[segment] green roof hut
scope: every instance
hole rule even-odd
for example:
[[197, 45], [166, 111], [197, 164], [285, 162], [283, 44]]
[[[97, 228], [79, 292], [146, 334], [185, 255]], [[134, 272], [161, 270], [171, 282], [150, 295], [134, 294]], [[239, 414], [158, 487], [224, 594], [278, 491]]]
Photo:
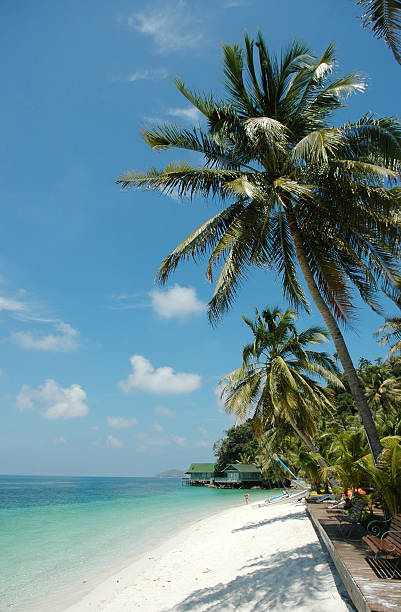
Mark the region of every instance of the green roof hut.
[[228, 482], [239, 483], [259, 483], [261, 476], [261, 472], [260, 468], [252, 464], [243, 464], [240, 463], [236, 464], [231, 464], [226, 467], [223, 471]]
[[206, 481], [210, 482], [214, 477], [215, 463], [192, 463], [186, 473], [189, 474], [189, 481], [195, 481], [199, 482]]

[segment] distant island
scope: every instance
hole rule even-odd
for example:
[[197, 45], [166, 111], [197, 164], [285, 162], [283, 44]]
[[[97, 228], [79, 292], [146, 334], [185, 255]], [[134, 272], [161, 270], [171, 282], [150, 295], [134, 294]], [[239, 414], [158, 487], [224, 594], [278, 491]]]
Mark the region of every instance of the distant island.
[[184, 476], [185, 472], [181, 470], [171, 469], [167, 470], [155, 475], [156, 478], [181, 478]]

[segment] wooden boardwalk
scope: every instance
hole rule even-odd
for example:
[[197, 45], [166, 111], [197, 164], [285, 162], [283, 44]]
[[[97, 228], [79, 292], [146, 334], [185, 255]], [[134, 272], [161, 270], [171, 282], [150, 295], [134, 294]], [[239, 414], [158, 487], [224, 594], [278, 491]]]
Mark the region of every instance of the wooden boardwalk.
[[342, 579], [352, 601], [359, 612], [376, 612], [401, 611], [401, 570], [394, 579], [386, 579], [388, 572], [388, 561], [374, 561], [367, 558], [371, 549], [360, 539], [366, 532], [360, 526], [356, 526], [348, 539], [344, 539], [344, 532], [347, 533], [347, 527], [341, 526], [335, 518], [336, 511], [328, 510], [327, 504], [307, 504], [307, 508], [312, 521], [325, 544]]

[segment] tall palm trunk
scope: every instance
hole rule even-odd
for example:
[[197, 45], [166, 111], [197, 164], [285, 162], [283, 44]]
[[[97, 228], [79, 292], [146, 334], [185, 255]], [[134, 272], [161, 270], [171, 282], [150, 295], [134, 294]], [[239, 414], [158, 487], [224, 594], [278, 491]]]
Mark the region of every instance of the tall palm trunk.
[[[316, 460], [320, 467], [328, 468], [328, 466], [326, 462], [321, 455], [319, 450], [308, 435], [304, 431], [300, 430], [293, 419], [290, 419], [289, 422], [292, 427], [297, 434], [304, 442], [306, 444], [310, 451], [317, 455]], [[328, 476], [328, 480], [332, 488], [339, 488], [340, 486], [339, 482], [329, 473]]]
[[297, 258], [306, 283], [312, 298], [324, 321], [332, 338], [351, 390], [352, 395], [364, 428], [374, 462], [376, 464], [378, 458], [383, 449], [376, 428], [371, 412], [368, 406], [364, 391], [355, 369], [347, 347], [340, 329], [333, 315], [323, 299], [317, 286], [304, 252], [301, 235], [294, 215], [291, 209], [287, 208], [286, 214], [295, 247]]

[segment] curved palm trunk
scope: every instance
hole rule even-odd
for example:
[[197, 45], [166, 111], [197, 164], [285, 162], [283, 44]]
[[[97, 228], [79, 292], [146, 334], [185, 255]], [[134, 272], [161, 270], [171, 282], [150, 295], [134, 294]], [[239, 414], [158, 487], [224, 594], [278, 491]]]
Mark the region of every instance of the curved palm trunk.
[[[289, 422], [292, 427], [297, 434], [304, 442], [306, 444], [310, 451], [317, 455], [316, 460], [320, 467], [324, 467], [327, 468], [328, 466], [326, 462], [321, 455], [319, 450], [308, 435], [298, 428], [294, 420], [290, 419]], [[328, 480], [332, 488], [339, 488], [340, 486], [339, 482], [329, 473], [328, 476]]]
[[332, 338], [346, 377], [348, 381], [354, 401], [363, 424], [372, 455], [375, 464], [383, 448], [380, 441], [372, 415], [367, 403], [363, 388], [357, 374], [342, 334], [336, 321], [330, 310], [323, 299], [317, 286], [305, 255], [302, 243], [302, 237], [298, 228], [294, 214], [288, 209], [286, 213], [295, 248], [298, 261], [306, 283], [312, 298], [320, 313], [325, 323]]

